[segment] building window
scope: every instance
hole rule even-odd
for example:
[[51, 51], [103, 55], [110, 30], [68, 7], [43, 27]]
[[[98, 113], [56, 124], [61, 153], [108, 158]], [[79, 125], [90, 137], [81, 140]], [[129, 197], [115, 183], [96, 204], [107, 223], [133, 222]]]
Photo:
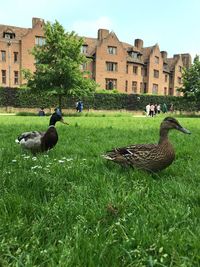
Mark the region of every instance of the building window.
[[88, 49], [88, 45], [82, 45], [81, 48], [81, 53], [86, 54]]
[[143, 86], [143, 93], [146, 94], [148, 92], [147, 87], [147, 83], [144, 83]]
[[14, 84], [17, 85], [19, 84], [19, 72], [18, 71], [14, 71]]
[[158, 84], [153, 84], [152, 93], [154, 94], [158, 94]]
[[126, 79], [125, 84], [125, 92], [128, 92], [128, 81]]
[[141, 75], [145, 77], [147, 76], [147, 68], [145, 67], [143, 68], [141, 68]]
[[128, 73], [128, 63], [126, 66], [126, 73]]
[[182, 72], [182, 66], [179, 66], [179, 72]]
[[15, 37], [15, 33], [9, 32], [4, 32], [3, 34], [3, 38], [8, 39], [14, 39]]
[[177, 80], [180, 85], [182, 82], [182, 81], [181, 77], [178, 77]]
[[107, 79], [105, 80], [106, 82], [106, 87], [105, 85], [106, 89], [106, 90], [110, 90], [117, 89], [117, 79]]
[[136, 81], [132, 81], [132, 93], [135, 93], [133, 94], [137, 93], [137, 82]]
[[135, 59], [138, 59], [138, 53], [137, 53], [133, 51], [131, 51], [130, 53], [129, 51], [129, 56]]
[[108, 46], [107, 50], [109, 54], [117, 55], [115, 54], [117, 54], [117, 47], [112, 46]]
[[169, 81], [168, 80], [168, 75], [165, 75], [165, 82]]
[[167, 87], [164, 87], [164, 94], [166, 97], [167, 93]]
[[1, 73], [2, 71], [2, 84], [6, 84], [6, 70], [2, 70]]
[[163, 68], [166, 72], [168, 69], [168, 64], [164, 63], [163, 66]]
[[1, 51], [1, 61], [5, 62], [6, 60], [6, 51], [2, 50]]
[[140, 93], [144, 92], [143, 91], [143, 84], [144, 83], [140, 82]]
[[35, 39], [35, 44], [39, 46], [41, 46], [45, 45], [46, 41], [44, 37], [38, 36], [36, 36]]
[[85, 61], [83, 64], [81, 64], [80, 68], [82, 68], [80, 69], [84, 71], [87, 70], [87, 63]]
[[111, 62], [106, 62], [106, 70], [109, 71], [113, 71], [113, 72], [117, 71], [117, 63]]
[[138, 71], [138, 67], [137, 66], [133, 66], [133, 73], [137, 75]]
[[157, 56], [155, 56], [155, 63], [158, 64], [159, 64], [159, 57]]
[[159, 78], [159, 71], [158, 70], [154, 70], [154, 78]]
[[18, 62], [18, 52], [17, 52], [12, 53], [14, 54], [14, 63]]

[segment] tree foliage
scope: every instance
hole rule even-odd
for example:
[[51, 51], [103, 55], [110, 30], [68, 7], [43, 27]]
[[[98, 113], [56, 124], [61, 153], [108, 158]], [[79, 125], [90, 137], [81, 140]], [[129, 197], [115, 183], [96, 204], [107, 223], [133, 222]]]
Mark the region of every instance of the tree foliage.
[[183, 76], [183, 87], [179, 89], [184, 95], [186, 97], [192, 98], [196, 100], [200, 100], [200, 65], [199, 56], [196, 56], [194, 59], [193, 63], [190, 68], [186, 69], [184, 69]]
[[79, 67], [87, 61], [87, 58], [81, 52], [81, 47], [83, 44], [83, 40], [77, 36], [74, 32], [68, 33], [64, 29], [57, 21], [54, 23], [47, 22], [44, 26], [44, 31], [45, 43], [41, 46], [35, 46], [32, 53], [35, 58], [35, 73], [25, 70], [25, 78], [28, 82], [27, 85], [35, 92], [55, 94], [59, 96], [59, 105], [62, 96], [75, 96], [79, 97], [89, 94], [95, 90], [96, 85], [94, 81], [84, 77], [84, 73]]

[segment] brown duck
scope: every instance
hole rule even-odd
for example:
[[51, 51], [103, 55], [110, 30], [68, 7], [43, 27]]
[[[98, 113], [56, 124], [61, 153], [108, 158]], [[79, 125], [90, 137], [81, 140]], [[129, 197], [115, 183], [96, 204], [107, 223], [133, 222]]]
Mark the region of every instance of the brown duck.
[[47, 130], [48, 131], [43, 132], [37, 131], [25, 132], [20, 135], [15, 141], [16, 141], [16, 143], [20, 144], [22, 148], [24, 148], [30, 151], [34, 154], [47, 151], [51, 149], [57, 144], [58, 140], [58, 135], [57, 131], [55, 127], [56, 122], [60, 121], [61, 122], [65, 124], [69, 124], [65, 122], [64, 122], [60, 111], [57, 111], [55, 108], [55, 112], [52, 115], [50, 119], [49, 126]]
[[172, 117], [166, 117], [162, 122], [160, 126], [160, 138], [158, 144], [144, 144], [132, 145], [125, 147], [120, 148], [116, 148], [111, 151], [108, 151], [103, 157], [107, 159], [117, 163], [123, 166], [130, 166], [152, 172], [155, 172], [163, 170], [171, 164], [175, 158], [175, 152], [171, 143], [168, 138], [168, 134], [169, 130], [174, 129], [182, 132], [186, 134], [190, 134], [190, 131], [182, 127], [176, 119]]

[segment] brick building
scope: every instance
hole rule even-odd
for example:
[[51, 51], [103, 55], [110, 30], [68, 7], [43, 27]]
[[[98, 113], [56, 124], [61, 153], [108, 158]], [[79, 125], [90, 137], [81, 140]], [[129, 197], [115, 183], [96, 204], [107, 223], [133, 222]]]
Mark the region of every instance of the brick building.
[[[82, 47], [82, 51], [90, 61], [82, 66], [82, 70], [90, 70], [90, 78], [92, 78], [98, 83], [100, 88], [109, 90], [116, 89], [120, 92], [132, 93], [137, 94], [143, 93], [165, 95], [177, 95], [176, 88], [181, 86], [182, 68], [190, 66], [192, 57], [188, 54], [182, 54], [176, 55], [172, 58], [167, 58], [167, 52], [160, 50], [158, 44], [150, 47], [144, 47], [141, 39], [136, 39], [133, 45], [119, 41], [115, 33], [106, 29], [99, 29], [97, 38], [93, 38], [83, 37], [85, 43]], [[30, 52], [34, 45], [40, 45], [44, 44], [43, 29], [44, 20], [37, 18], [32, 18], [32, 28], [28, 29], [4, 25], [0, 25], [0, 86], [18, 87], [24, 83], [20, 70], [27, 68], [34, 72], [34, 59]]]
[[18, 87], [25, 82], [21, 74], [21, 69], [29, 69], [34, 72], [34, 57], [29, 53], [35, 44], [41, 45], [44, 41], [43, 32], [43, 25], [44, 21], [42, 19], [34, 18], [32, 20], [32, 28], [24, 28], [16, 27], [5, 25], [0, 25], [0, 86], [5, 87]]

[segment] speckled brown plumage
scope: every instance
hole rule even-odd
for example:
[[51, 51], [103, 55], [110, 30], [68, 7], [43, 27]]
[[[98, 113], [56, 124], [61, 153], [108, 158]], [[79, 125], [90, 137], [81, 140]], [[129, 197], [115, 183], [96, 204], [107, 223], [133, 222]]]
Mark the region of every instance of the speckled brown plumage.
[[130, 166], [152, 172], [156, 172], [164, 169], [170, 165], [174, 161], [175, 157], [175, 152], [173, 147], [168, 138], [168, 133], [170, 129], [175, 129], [187, 134], [191, 134], [188, 130], [182, 127], [177, 120], [171, 117], [167, 117], [162, 121], [160, 128], [160, 138], [158, 144], [141, 144], [126, 146], [128, 147], [116, 148], [107, 152], [103, 157], [107, 159], [117, 163], [123, 166]]

